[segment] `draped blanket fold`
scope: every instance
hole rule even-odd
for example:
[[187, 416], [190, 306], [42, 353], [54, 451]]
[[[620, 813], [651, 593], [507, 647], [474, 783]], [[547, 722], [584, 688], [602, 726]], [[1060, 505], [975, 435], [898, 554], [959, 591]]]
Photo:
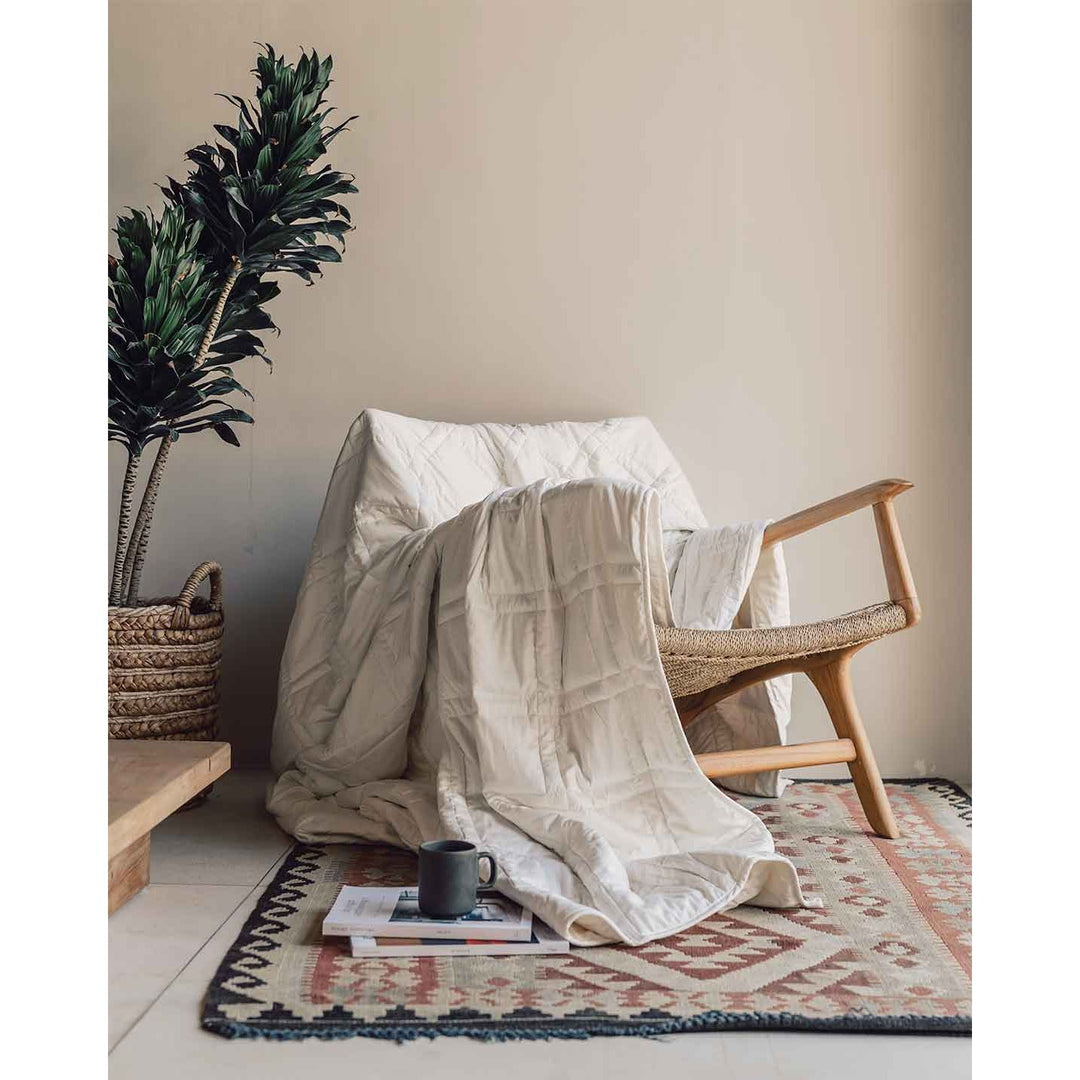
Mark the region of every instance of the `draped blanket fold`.
[[272, 759], [279, 776], [267, 803], [285, 829], [304, 840], [361, 839], [415, 847], [426, 838], [461, 838], [495, 853], [500, 867], [499, 887], [577, 945], [617, 940], [638, 944], [676, 932], [717, 911], [745, 902], [768, 906], [805, 905], [793, 866], [778, 854], [759, 819], [724, 796], [697, 768], [665, 684], [653, 626], [672, 622], [667, 558], [673, 539], [705, 525], [685, 479], [647, 420], [527, 426], [432, 424], [368, 410], [353, 426], [331, 482], [283, 659]]

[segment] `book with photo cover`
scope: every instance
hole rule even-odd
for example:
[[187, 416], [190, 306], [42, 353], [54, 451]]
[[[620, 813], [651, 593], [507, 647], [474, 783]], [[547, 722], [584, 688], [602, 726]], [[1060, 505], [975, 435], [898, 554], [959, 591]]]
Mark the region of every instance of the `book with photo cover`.
[[356, 936], [376, 938], [439, 939], [530, 942], [532, 935], [532, 913], [502, 895], [493, 892], [481, 894], [476, 907], [466, 915], [451, 919], [435, 919], [419, 911], [417, 887], [378, 888], [343, 885], [333, 906], [323, 922], [322, 931], [325, 936]]
[[480, 956], [497, 956], [569, 953], [569, 942], [558, 935], [539, 919], [533, 919], [531, 941], [497, 941], [466, 939], [418, 938], [414, 939], [356, 936], [350, 936], [352, 958]]

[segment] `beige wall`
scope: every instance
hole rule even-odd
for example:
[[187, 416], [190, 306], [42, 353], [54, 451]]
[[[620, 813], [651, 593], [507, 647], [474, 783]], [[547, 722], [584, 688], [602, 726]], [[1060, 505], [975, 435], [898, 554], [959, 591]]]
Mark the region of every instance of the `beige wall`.
[[[230, 115], [214, 91], [248, 92], [255, 39], [334, 52], [333, 102], [360, 116], [332, 148], [334, 165], [357, 173], [356, 222], [345, 259], [311, 290], [290, 283], [272, 311], [281, 328], [272, 375], [249, 361], [257, 424], [236, 451], [210, 435], [186, 438], [174, 452], [156, 518], [146, 592], [175, 591], [192, 565], [210, 556], [225, 564], [228, 625], [222, 724], [240, 762], [262, 761], [267, 750], [280, 648], [331, 466], [350, 420], [366, 405], [437, 419], [523, 421], [648, 413], [681, 460], [714, 523], [785, 513], [881, 476], [904, 475], [918, 485], [898, 506], [926, 613], [922, 627], [863, 652], [855, 667], [864, 712], [885, 774], [970, 776], [969, 608], [970, 14], [966, 3], [894, 0], [743, 0], [739, 2], [572, 0], [114, 0], [111, 8], [110, 211], [155, 200], [154, 182], [183, 172], [182, 153]], [[834, 613], [884, 597], [872, 519], [867, 512], [788, 545], [796, 619]], [[794, 739], [824, 737], [825, 713], [807, 684], [796, 687]], [[113, 507], [123, 454], [110, 449]]]

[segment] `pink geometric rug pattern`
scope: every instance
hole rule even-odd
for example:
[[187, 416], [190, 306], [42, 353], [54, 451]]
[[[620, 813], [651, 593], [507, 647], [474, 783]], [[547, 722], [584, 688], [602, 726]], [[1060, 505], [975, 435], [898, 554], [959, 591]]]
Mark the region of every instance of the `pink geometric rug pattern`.
[[797, 781], [780, 800], [737, 797], [767, 824], [779, 850], [795, 863], [805, 891], [823, 898], [823, 909], [773, 910], [744, 906], [642, 947], [573, 948], [568, 955], [507, 957], [351, 959], [346, 939], [323, 939], [319, 927], [341, 884], [386, 885], [415, 883], [414, 855], [396, 849], [351, 845], [299, 846], [291, 853], [223, 962], [206, 996], [202, 1026], [227, 1037], [336, 1038], [357, 1035], [398, 1039], [445, 1034], [490, 1039], [538, 1038], [742, 1029], [873, 1031], [970, 1034], [970, 799], [947, 780], [887, 782], [889, 796], [903, 836], [895, 842], [870, 835], [850, 782]]

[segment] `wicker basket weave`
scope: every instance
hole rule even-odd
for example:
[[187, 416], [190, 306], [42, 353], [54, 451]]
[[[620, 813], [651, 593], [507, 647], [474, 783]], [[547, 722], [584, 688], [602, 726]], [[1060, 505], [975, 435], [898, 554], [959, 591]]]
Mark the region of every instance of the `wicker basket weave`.
[[779, 661], [798, 659], [841, 648], [864, 644], [905, 628], [908, 620], [904, 609], [895, 602], [885, 602], [819, 622], [786, 626], [732, 629], [717, 631], [664, 627], [656, 627], [660, 656], [671, 694], [676, 698], [701, 692], [729, 681], [739, 673]]
[[[136, 607], [110, 607], [108, 628], [109, 650], [109, 739], [138, 739], [213, 740], [217, 734], [217, 679], [224, 625], [221, 566], [206, 561], [194, 569], [178, 597], [150, 599]], [[210, 578], [210, 599], [194, 595], [205, 579]]]

